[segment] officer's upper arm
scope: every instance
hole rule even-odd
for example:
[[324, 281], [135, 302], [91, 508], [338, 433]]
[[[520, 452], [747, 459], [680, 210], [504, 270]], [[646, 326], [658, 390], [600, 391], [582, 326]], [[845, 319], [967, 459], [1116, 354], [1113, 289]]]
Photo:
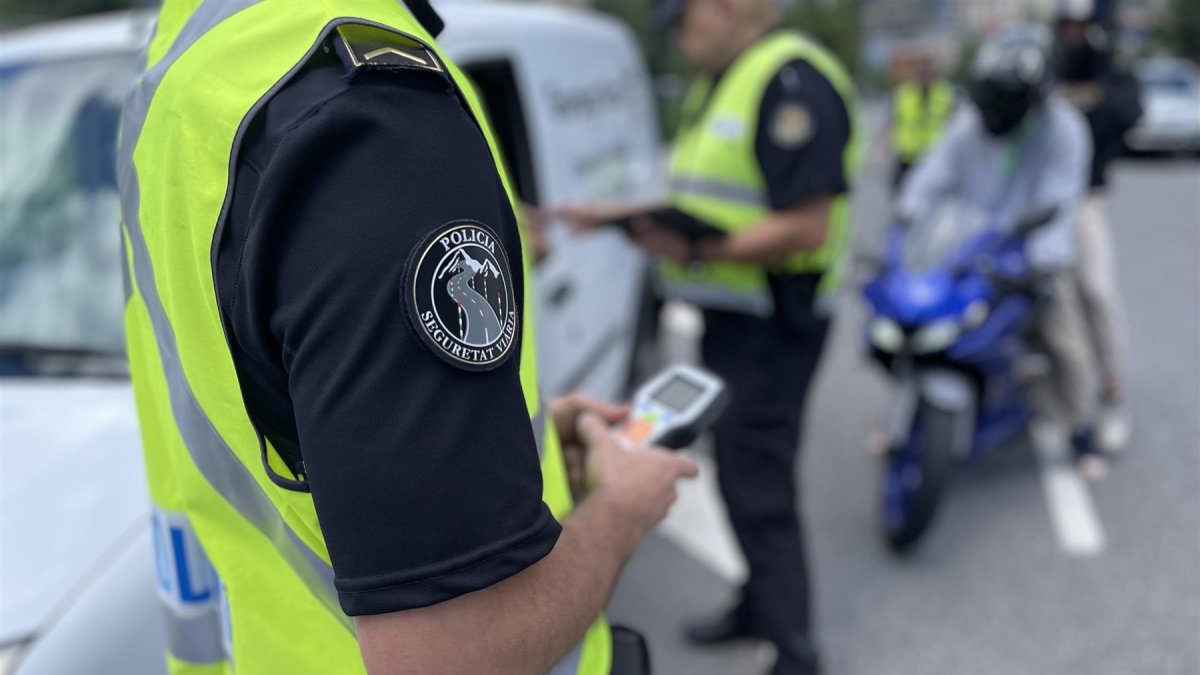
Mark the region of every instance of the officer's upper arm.
[[830, 82], [807, 62], [798, 60], [786, 64], [767, 87], [761, 104], [755, 142], [756, 155], [766, 183], [769, 203], [773, 210], [789, 209], [813, 196], [842, 194], [848, 190], [843, 157], [850, 134], [850, 122], [846, 107], [840, 95]]
[[429, 605], [490, 585], [533, 564], [551, 550], [561, 529], [541, 500], [539, 459], [519, 379], [523, 287], [521, 249], [515, 221], [483, 138], [439, 73], [366, 73], [283, 139], [263, 177], [255, 222], [270, 230], [270, 243], [261, 260], [264, 292], [253, 299], [280, 345], [308, 480], [333, 565], [342, 606], [350, 615], [387, 612]]

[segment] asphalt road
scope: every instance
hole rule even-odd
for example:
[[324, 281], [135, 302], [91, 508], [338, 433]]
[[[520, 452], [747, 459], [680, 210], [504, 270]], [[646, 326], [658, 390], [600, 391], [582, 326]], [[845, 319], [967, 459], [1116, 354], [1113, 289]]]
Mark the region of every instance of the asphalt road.
[[[866, 433], [879, 425], [888, 401], [887, 384], [857, 352], [862, 311], [853, 295], [845, 298], [809, 412], [801, 484], [817, 596], [816, 625], [829, 675], [1194, 675], [1200, 668], [1200, 162], [1159, 160], [1124, 163], [1116, 167], [1110, 205], [1120, 266], [1120, 290], [1130, 316], [1131, 370], [1128, 392], [1135, 425], [1130, 447], [1107, 481], [1074, 493], [1066, 514], [1048, 486], [1048, 464], [1024, 444], [961, 467], [933, 530], [914, 555], [898, 560], [887, 553], [876, 533], [876, 464], [863, 450]], [[658, 675], [762, 673], [770, 662], [770, 649], [750, 643], [719, 650], [690, 650], [677, 636], [684, 618], [719, 608], [730, 598], [741, 564], [728, 542], [710, 471], [705, 481], [684, 490], [678, 513], [645, 544], [624, 572], [609, 612], [613, 620], [642, 630], [650, 638]], [[881, 176], [868, 176], [857, 193], [860, 248], [871, 248], [886, 213]], [[1091, 546], [1071, 546], [1082, 519], [1097, 526]], [[675, 335], [673, 352], [687, 354], [687, 338]]]

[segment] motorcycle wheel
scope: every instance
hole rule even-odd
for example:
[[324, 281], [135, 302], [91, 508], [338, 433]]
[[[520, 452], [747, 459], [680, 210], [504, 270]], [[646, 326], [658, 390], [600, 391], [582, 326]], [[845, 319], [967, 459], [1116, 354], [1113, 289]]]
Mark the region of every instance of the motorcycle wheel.
[[916, 413], [908, 444], [904, 447], [892, 448], [883, 460], [881, 517], [882, 533], [886, 544], [893, 553], [902, 554], [910, 550], [928, 528], [933, 519], [946, 484], [955, 455], [954, 446], [954, 414], [943, 411], [922, 401]]

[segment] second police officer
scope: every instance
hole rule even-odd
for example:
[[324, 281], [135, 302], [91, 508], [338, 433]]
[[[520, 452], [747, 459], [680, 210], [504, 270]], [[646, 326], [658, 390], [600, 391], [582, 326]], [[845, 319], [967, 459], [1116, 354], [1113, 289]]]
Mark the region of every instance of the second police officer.
[[[733, 402], [713, 428], [720, 489], [750, 573], [737, 603], [727, 613], [687, 627], [687, 637], [695, 643], [712, 644], [743, 637], [765, 638], [776, 646], [779, 655], [772, 673], [817, 673], [818, 660], [810, 629], [810, 591], [798, 504], [796, 466], [804, 405], [829, 330], [831, 297], [841, 284], [841, 260], [851, 237], [847, 195], [855, 168], [855, 89], [847, 72], [830, 52], [802, 34], [781, 28], [776, 4], [770, 0], [669, 0], [659, 7], [659, 17], [675, 29], [677, 46], [698, 74], [685, 100], [681, 123], [671, 151], [668, 206], [724, 231], [724, 235], [692, 242], [645, 214], [633, 219], [633, 235], [640, 246], [662, 259], [661, 275], [667, 296], [702, 308], [706, 327], [701, 347], [704, 364], [726, 380]], [[648, 212], [661, 204], [568, 205], [557, 212], [580, 229], [615, 219]]]
[[891, 116], [891, 145], [895, 158], [892, 180], [893, 191], [897, 190], [909, 170], [940, 138], [955, 106], [955, 93], [953, 85], [938, 72], [938, 65], [933, 54], [922, 51], [915, 54], [905, 54], [900, 64], [903, 71], [893, 92]]

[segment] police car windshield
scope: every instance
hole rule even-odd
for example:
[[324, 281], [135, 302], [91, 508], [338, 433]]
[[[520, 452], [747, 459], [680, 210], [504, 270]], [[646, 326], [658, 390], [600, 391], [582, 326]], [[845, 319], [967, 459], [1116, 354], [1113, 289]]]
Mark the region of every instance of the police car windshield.
[[966, 242], [983, 231], [990, 221], [985, 212], [960, 201], [948, 200], [927, 210], [910, 224], [904, 236], [904, 262], [906, 269], [917, 272], [928, 271], [935, 267], [949, 264]]
[[21, 349], [0, 349], [0, 360], [14, 353], [54, 352], [77, 355], [123, 353], [122, 308], [123, 304], [118, 201], [114, 163], [115, 146], [121, 103], [134, 73], [136, 56], [131, 54], [52, 62], [29, 62], [0, 66], [0, 210], [0, 345], [19, 345]]

